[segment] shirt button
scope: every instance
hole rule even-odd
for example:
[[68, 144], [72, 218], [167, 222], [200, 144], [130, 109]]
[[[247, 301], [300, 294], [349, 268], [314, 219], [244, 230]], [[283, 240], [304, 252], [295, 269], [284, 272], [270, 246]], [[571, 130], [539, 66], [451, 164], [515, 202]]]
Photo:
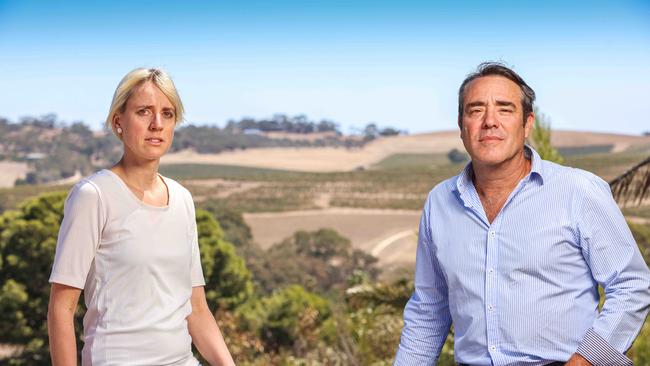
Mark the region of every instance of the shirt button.
[[490, 234], [491, 237], [495, 237], [496, 233], [493, 231], [491, 231]]
[[494, 307], [492, 305], [488, 305], [488, 309], [491, 311], [493, 311]]
[[488, 270], [489, 274], [493, 274], [494, 273], [494, 269], [491, 268]]
[[489, 348], [493, 351], [496, 351], [496, 346], [492, 346]]

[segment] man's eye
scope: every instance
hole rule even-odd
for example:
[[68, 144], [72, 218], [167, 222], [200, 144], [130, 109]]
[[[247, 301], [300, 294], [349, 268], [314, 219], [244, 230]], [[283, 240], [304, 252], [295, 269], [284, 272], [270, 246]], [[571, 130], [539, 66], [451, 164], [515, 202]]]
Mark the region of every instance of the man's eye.
[[500, 112], [503, 113], [511, 113], [514, 112], [510, 109], [501, 109]]

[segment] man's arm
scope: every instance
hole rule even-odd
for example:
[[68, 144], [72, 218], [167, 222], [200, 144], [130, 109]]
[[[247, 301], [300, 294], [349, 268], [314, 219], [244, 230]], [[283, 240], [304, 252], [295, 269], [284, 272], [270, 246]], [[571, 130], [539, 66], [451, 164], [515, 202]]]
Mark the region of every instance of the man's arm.
[[650, 306], [650, 272], [642, 257], [624, 218], [613, 199], [608, 184], [597, 177], [593, 177], [581, 204], [578, 216], [578, 225], [583, 255], [590, 268], [593, 278], [605, 289], [605, 300], [602, 310], [581, 342], [577, 352], [594, 365], [632, 365], [631, 361], [623, 355], [630, 347], [644, 322]]
[[448, 294], [446, 282], [443, 273], [435, 256], [429, 224], [428, 203], [423, 211], [419, 229], [419, 234], [415, 274], [415, 290], [407, 304], [404, 311], [404, 327], [402, 331], [400, 343], [395, 360], [394, 366], [418, 365], [435, 365], [448, 334], [451, 324], [451, 317], [448, 306]]
[[189, 332], [193, 342], [203, 357], [213, 366], [234, 366], [235, 364], [225, 342], [213, 315], [210, 311], [207, 303], [203, 286], [197, 286], [192, 288], [191, 302], [192, 308], [192, 313], [187, 317]]

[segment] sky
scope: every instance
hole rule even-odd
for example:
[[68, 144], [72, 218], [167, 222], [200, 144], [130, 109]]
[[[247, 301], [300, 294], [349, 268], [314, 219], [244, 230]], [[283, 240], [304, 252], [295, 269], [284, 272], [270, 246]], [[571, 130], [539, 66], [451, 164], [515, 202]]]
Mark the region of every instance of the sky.
[[415, 133], [456, 129], [458, 85], [482, 61], [501, 61], [515, 69], [537, 93], [537, 105], [556, 129], [638, 134], [650, 130], [650, 1], [417, 1], [352, 0], [196, 1], [10, 1], [0, 0], [0, 116], [16, 122], [25, 117], [53, 113], [66, 122], [82, 121], [94, 129], [101, 128], [117, 83], [127, 72], [136, 67], [162, 67], [172, 75], [185, 106], [187, 123], [224, 125], [229, 119], [270, 117], [275, 114], [306, 115], [312, 120], [328, 119], [339, 123], [342, 131], [351, 133], [371, 122]]

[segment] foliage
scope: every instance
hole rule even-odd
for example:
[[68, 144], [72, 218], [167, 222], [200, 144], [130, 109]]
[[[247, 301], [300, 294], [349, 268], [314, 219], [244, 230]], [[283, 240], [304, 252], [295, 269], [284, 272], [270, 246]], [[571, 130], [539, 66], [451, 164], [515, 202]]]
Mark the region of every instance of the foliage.
[[394, 136], [404, 134], [406, 134], [406, 131], [399, 130], [393, 127], [385, 127], [381, 128], [375, 123], [368, 123], [363, 129], [362, 133], [366, 141], [372, 140], [381, 136], [385, 137], [390, 136]]
[[267, 251], [265, 259], [260, 268], [253, 267], [256, 279], [260, 284], [263, 291], [268, 292], [274, 289], [291, 284], [299, 284], [310, 290], [326, 292], [332, 289], [345, 289], [348, 280], [356, 270], [367, 273], [370, 278], [375, 279], [378, 273], [376, 266], [377, 259], [361, 250], [353, 249], [349, 240], [339, 235], [336, 231], [329, 229], [321, 229], [313, 232], [298, 231], [292, 236], [273, 246]]
[[[48, 193], [24, 202], [17, 211], [7, 211], [0, 218], [0, 302], [0, 311], [3, 315], [0, 322], [0, 343], [9, 343], [26, 344], [26, 349], [21, 358], [13, 360], [11, 364], [22, 365], [49, 365], [49, 358], [46, 347], [47, 339], [46, 317], [50, 286], [48, 281], [55, 250], [58, 230], [62, 217], [62, 210], [65, 193]], [[77, 326], [81, 322], [77, 319]]]
[[469, 160], [468, 154], [464, 153], [459, 150], [455, 148], [451, 149], [447, 155], [447, 156], [450, 162], [454, 164], [458, 164], [466, 162]]
[[267, 132], [279, 132], [298, 133], [333, 132], [340, 133], [338, 129], [338, 124], [334, 122], [326, 120], [321, 120], [320, 122], [310, 121], [306, 115], [297, 115], [292, 117], [282, 114], [275, 114], [272, 118], [266, 119], [256, 120], [252, 118], [244, 118], [238, 121], [232, 120], [228, 121], [225, 129], [229, 131], [234, 131], [257, 130]]
[[618, 201], [636, 200], [639, 205], [646, 196], [650, 195], [650, 155], [648, 157], [612, 180], [610, 184], [614, 195]]
[[274, 292], [258, 301], [243, 307], [240, 312], [246, 320], [248, 329], [256, 330], [268, 350], [278, 351], [282, 347], [290, 347], [297, 353], [303, 353], [316, 343], [318, 335], [318, 328], [323, 321], [329, 317], [330, 313], [329, 305], [326, 299], [316, 294], [307, 291], [299, 285], [291, 285]]
[[210, 213], [199, 209], [196, 213], [196, 217], [203, 272], [206, 283], [206, 298], [211, 309], [223, 308], [232, 309], [248, 300], [253, 293], [252, 275], [247, 268], [243, 259], [236, 254], [234, 246], [223, 239], [223, 232], [218, 223]]
[[211, 200], [202, 204], [201, 208], [211, 214], [218, 222], [223, 231], [225, 240], [231, 243], [237, 248], [246, 248], [254, 245], [250, 227], [245, 222], [242, 213], [229, 207], [223, 205], [217, 201]]
[[[65, 192], [44, 193], [26, 201], [16, 210], [7, 211], [0, 215], [0, 311], [3, 315], [0, 319], [0, 343], [23, 344], [25, 348], [22, 354], [8, 362], [13, 365], [49, 365], [48, 344], [46, 324], [47, 307], [50, 289], [48, 281], [54, 256], [59, 228], [62, 218]], [[242, 258], [236, 255], [234, 247], [223, 239], [223, 234], [217, 222], [205, 211], [197, 210], [197, 223], [203, 268], [206, 281], [206, 294], [213, 309], [217, 307], [227, 309], [232, 308], [244, 302], [252, 295], [253, 287], [251, 276]], [[81, 338], [81, 317], [83, 313], [83, 302], [81, 300], [75, 316], [75, 326], [78, 342]]]
[[564, 159], [556, 149], [551, 144], [551, 133], [550, 122], [544, 114], [536, 110], [535, 115], [534, 127], [532, 133], [532, 144], [542, 159], [552, 161], [560, 164], [564, 164]]

